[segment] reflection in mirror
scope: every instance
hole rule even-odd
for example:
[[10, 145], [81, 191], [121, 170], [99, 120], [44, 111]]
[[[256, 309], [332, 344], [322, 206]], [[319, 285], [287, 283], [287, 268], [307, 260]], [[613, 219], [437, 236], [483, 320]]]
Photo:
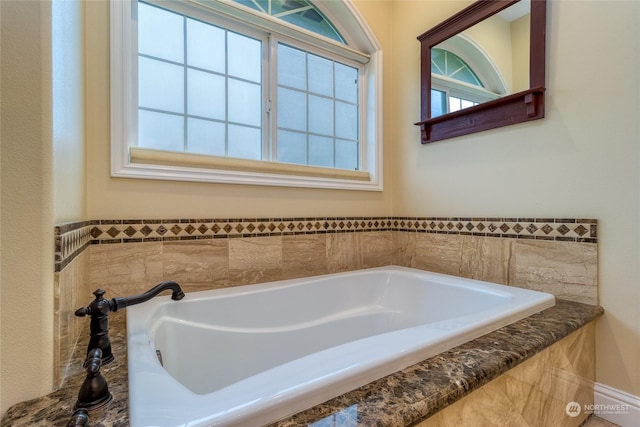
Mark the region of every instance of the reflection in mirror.
[[431, 48], [431, 117], [435, 117], [490, 101], [507, 95], [529, 89], [530, 1], [521, 1]]
[[421, 47], [421, 121], [414, 123], [421, 128], [422, 144], [543, 118], [544, 114], [546, 16], [546, 0], [478, 0], [471, 5], [419, 36]]

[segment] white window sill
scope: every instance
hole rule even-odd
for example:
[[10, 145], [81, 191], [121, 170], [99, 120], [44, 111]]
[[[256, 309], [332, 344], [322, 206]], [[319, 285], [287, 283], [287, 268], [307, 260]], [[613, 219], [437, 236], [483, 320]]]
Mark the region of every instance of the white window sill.
[[111, 172], [114, 177], [208, 182], [234, 184], [281, 186], [354, 190], [382, 191], [381, 181], [367, 172], [272, 162], [230, 158], [188, 153], [181, 153], [130, 147], [130, 162]]

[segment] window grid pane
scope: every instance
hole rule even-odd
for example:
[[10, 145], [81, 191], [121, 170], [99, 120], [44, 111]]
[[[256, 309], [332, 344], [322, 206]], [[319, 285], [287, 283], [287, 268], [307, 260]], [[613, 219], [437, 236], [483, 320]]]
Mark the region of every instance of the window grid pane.
[[[278, 64], [277, 136], [278, 160], [285, 157], [291, 162], [327, 167], [359, 170], [359, 116], [358, 93], [358, 69], [278, 42], [278, 58], [288, 64], [295, 58], [298, 72], [294, 75], [291, 67], [286, 67]], [[295, 156], [291, 154], [291, 145], [290, 138], [280, 141], [285, 131], [295, 131], [302, 132], [305, 138], [305, 148], [298, 148]], [[287, 148], [279, 146], [284, 143]], [[307, 158], [302, 159], [303, 152]], [[300, 141], [300, 133], [296, 139]]]
[[[262, 41], [152, 5], [138, 2], [139, 21], [138, 30], [139, 47], [138, 56], [138, 119], [140, 124], [138, 145], [142, 147], [262, 160]], [[172, 44], [167, 45], [162, 24], [171, 32]], [[165, 48], [171, 48], [170, 52], [164, 54]]]
[[[138, 96], [139, 146], [160, 149], [237, 157], [262, 160], [264, 150], [263, 125], [263, 46], [266, 39], [255, 38], [154, 5], [139, 2]], [[297, 48], [278, 43], [275, 57], [277, 90], [274, 141], [276, 160], [336, 168], [359, 169], [359, 68]], [[171, 33], [172, 44], [167, 42], [164, 28]]]

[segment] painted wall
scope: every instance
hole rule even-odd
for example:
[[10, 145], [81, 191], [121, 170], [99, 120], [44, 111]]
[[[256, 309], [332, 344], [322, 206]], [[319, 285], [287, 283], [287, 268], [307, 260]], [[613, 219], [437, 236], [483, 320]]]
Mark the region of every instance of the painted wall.
[[[390, 179], [385, 182], [385, 192], [345, 191], [275, 187], [227, 185], [206, 183], [193, 183], [110, 178], [109, 85], [109, 3], [105, 1], [86, 2], [86, 84], [87, 108], [86, 112], [87, 128], [87, 182], [88, 216], [93, 219], [124, 218], [182, 218], [195, 217], [218, 218], [230, 217], [331, 216], [364, 216], [387, 215], [391, 212], [391, 190]], [[357, 5], [383, 47], [384, 53], [384, 74], [391, 76], [391, 28], [389, 18], [392, 3], [357, 1]], [[393, 146], [392, 142], [385, 144], [384, 157], [384, 175], [391, 175], [390, 162]], [[384, 131], [384, 141], [393, 141], [391, 116], [385, 116]], [[391, 85], [385, 85], [383, 99], [391, 99]]]
[[0, 409], [3, 413], [11, 404], [50, 392], [52, 383], [53, 333], [53, 253], [51, 121], [51, 114], [50, 19], [51, 9], [49, 3], [37, 2], [1, 1], [0, 5], [1, 25], [1, 77], [0, 96], [2, 140], [1, 147], [1, 226], [2, 232], [0, 285], [2, 296], [0, 303], [1, 320], [0, 339]]
[[47, 393], [51, 390], [53, 378], [54, 285], [52, 264], [53, 256], [53, 224], [85, 219], [84, 82], [83, 3], [67, 1], [45, 2], [1, 1], [0, 5], [2, 24], [2, 85], [1, 89], [2, 121], [2, 220], [1, 297], [0, 356], [2, 361], [0, 380], [0, 413], [4, 412], [11, 404]]
[[[599, 265], [600, 303], [607, 312], [597, 325], [596, 381], [640, 396], [640, 238], [639, 222], [640, 170], [639, 166], [640, 68], [640, 2], [587, 1], [548, 1], [547, 40], [547, 98], [546, 119], [421, 146], [419, 128], [411, 124], [419, 120], [419, 45], [415, 37], [450, 15], [451, 1], [395, 1], [393, 5], [393, 39], [394, 65], [391, 83], [394, 95], [392, 102], [394, 144], [393, 175], [394, 215], [552, 217], [582, 217], [599, 219]], [[602, 60], [607, 64], [607, 77], [603, 76]]]

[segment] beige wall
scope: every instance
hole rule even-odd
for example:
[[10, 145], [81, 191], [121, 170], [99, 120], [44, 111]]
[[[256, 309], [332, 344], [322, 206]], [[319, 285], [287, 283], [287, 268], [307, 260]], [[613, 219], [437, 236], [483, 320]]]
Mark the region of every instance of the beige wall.
[[0, 305], [1, 328], [0, 333], [0, 409], [3, 413], [11, 404], [49, 392], [52, 386], [53, 330], [53, 252], [51, 120], [51, 82], [50, 51], [51, 9], [49, 3], [1, 1], [0, 5], [1, 15], [1, 80], [0, 95], [2, 139], [1, 148], [1, 196], [2, 216], [1, 267], [0, 286], [2, 294]]
[[[110, 178], [109, 85], [109, 5], [107, 1], [86, 2], [87, 104], [87, 167], [90, 172], [87, 177], [88, 217], [94, 219], [123, 218], [171, 218], [204, 217], [209, 218], [261, 216], [266, 217], [388, 215], [391, 210], [391, 187], [389, 178], [385, 183], [385, 191], [381, 192], [302, 189], [279, 187], [227, 185], [206, 183], [192, 183], [114, 178]], [[360, 1], [356, 3], [384, 49], [384, 75], [391, 75], [391, 35], [389, 18], [392, 3]], [[384, 175], [389, 177], [393, 143], [386, 143], [384, 151]], [[384, 139], [389, 142], [392, 138], [391, 116], [384, 116]], [[391, 98], [391, 86], [386, 84], [383, 95], [386, 100]]]
[[[640, 396], [640, 270], [639, 207], [640, 179], [638, 134], [640, 61], [639, 56], [640, 2], [593, 2], [548, 1], [546, 119], [421, 146], [419, 130], [413, 123], [419, 120], [419, 44], [414, 38], [446, 17], [451, 6], [449, 1], [395, 1], [393, 5], [393, 37], [394, 67], [391, 81], [394, 97], [392, 101], [394, 146], [393, 172], [394, 215], [552, 217], [599, 218], [599, 264], [600, 302], [607, 312], [597, 323], [596, 381]], [[602, 79], [602, 67], [597, 64], [604, 60], [613, 74]]]
[[22, 2], [2, 1], [2, 89], [2, 273], [0, 282], [2, 293], [0, 356], [2, 360], [0, 386], [0, 413], [4, 412], [11, 404], [49, 392], [53, 382], [54, 324], [53, 224], [85, 219], [86, 202], [85, 197], [84, 113], [83, 4], [79, 2]]

